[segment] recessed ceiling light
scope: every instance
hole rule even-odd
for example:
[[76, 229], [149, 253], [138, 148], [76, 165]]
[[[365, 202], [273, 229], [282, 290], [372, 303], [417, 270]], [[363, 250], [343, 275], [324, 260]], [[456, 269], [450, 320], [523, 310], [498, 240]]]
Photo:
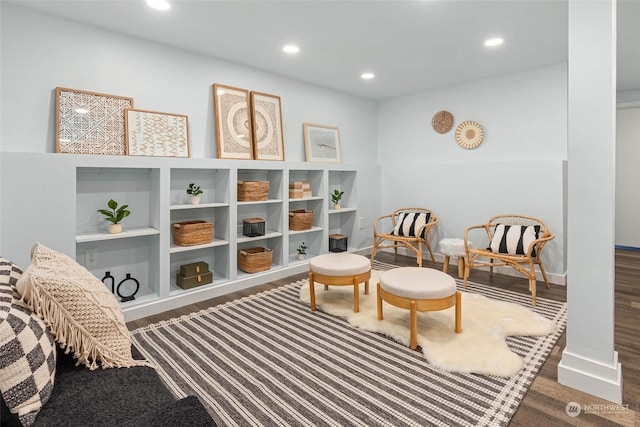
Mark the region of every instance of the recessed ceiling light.
[[484, 45], [488, 47], [493, 47], [498, 46], [504, 43], [504, 39], [499, 37], [495, 37], [497, 38], [493, 38], [487, 39], [484, 43]]
[[375, 77], [375, 74], [370, 72], [366, 72], [360, 75], [361, 79], [367, 80], [372, 79]]
[[286, 53], [290, 54], [294, 54], [299, 53], [300, 49], [298, 46], [292, 44], [288, 44], [284, 46], [283, 46], [282, 50]]
[[146, 0], [147, 5], [152, 8], [159, 10], [169, 10], [171, 7], [170, 3], [166, 0]]

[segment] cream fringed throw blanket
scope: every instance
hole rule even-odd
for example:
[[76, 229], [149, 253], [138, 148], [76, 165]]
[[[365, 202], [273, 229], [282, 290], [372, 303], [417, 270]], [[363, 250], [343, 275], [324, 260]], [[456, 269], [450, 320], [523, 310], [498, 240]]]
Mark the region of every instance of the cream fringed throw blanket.
[[92, 370], [99, 366], [103, 368], [141, 366], [154, 366], [146, 361], [133, 359], [131, 352], [131, 338], [124, 321], [124, 317], [115, 296], [108, 290], [104, 284], [74, 260], [37, 242], [31, 250], [32, 263], [24, 272], [16, 286], [22, 298], [36, 314], [43, 319], [58, 343], [67, 353], [73, 352], [78, 364], [83, 364]]

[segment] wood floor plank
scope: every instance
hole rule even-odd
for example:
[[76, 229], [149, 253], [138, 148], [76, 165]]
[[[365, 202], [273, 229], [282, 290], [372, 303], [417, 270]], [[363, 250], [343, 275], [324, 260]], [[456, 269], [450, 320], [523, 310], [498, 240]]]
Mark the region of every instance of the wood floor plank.
[[[560, 385], [557, 381], [557, 370], [566, 341], [566, 333], [561, 336], [540, 371], [511, 421], [510, 426], [592, 426], [596, 427], [615, 426], [640, 426], [640, 347], [637, 340], [640, 335], [640, 251], [617, 249], [616, 253], [615, 272], [615, 347], [623, 367], [623, 404], [628, 408], [616, 411], [596, 410], [592, 413], [571, 417], [566, 413], [566, 403], [575, 402], [585, 406], [611, 403], [582, 392]], [[280, 286], [307, 277], [306, 272], [293, 276], [177, 309], [128, 323], [127, 327], [131, 330], [187, 313], [197, 311]], [[491, 277], [488, 272], [473, 270], [469, 280], [529, 295], [528, 281], [524, 278], [496, 274]], [[553, 285], [548, 289], [538, 281], [538, 297], [566, 302], [566, 286]], [[383, 252], [376, 256], [377, 260], [401, 266], [416, 266], [414, 258]], [[424, 260], [423, 267], [442, 269], [442, 264]]]

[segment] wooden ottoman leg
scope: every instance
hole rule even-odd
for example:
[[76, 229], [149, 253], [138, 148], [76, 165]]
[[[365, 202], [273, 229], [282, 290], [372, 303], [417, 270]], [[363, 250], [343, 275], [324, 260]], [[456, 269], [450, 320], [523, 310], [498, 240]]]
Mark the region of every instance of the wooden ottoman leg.
[[357, 281], [356, 277], [353, 277], [354, 299], [354, 313], [360, 312], [359, 311], [359, 284]]
[[309, 282], [310, 302], [310, 307], [311, 311], [316, 311], [316, 307], [315, 290], [313, 272], [309, 272]]
[[410, 301], [410, 348], [414, 351], [417, 347], [417, 305], [415, 300]]
[[458, 275], [461, 280], [464, 276], [465, 264], [464, 258], [463, 256], [459, 256], [458, 259]]
[[369, 279], [367, 279], [365, 283], [365, 295], [369, 295]]
[[448, 272], [450, 257], [449, 255], [445, 255], [444, 260], [443, 271], [444, 273], [448, 273]]
[[377, 308], [378, 320], [383, 320], [383, 308], [381, 292], [381, 286], [379, 282], [377, 284]]
[[457, 333], [461, 333], [462, 331], [462, 314], [461, 297], [461, 293], [460, 291], [456, 291], [456, 296], [455, 317], [455, 332]]

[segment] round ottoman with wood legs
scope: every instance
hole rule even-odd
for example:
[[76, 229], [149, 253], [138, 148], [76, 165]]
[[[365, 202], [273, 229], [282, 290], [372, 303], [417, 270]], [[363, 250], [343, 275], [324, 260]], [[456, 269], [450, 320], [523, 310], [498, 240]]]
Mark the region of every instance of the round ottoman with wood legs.
[[462, 320], [461, 293], [457, 290], [455, 280], [449, 275], [435, 269], [416, 267], [403, 267], [387, 271], [382, 274], [377, 285], [377, 311], [379, 320], [383, 320], [383, 300], [394, 306], [410, 310], [410, 349], [417, 349], [417, 312], [443, 310], [455, 306], [455, 332], [459, 334], [462, 330]]
[[315, 283], [316, 281], [325, 285], [325, 290], [327, 290], [329, 285], [346, 286], [354, 286], [354, 312], [359, 312], [359, 284], [365, 282], [365, 295], [369, 295], [369, 280], [371, 276], [371, 264], [369, 259], [360, 255], [343, 252], [326, 254], [314, 257], [310, 261], [309, 283], [310, 301], [310, 307], [312, 311], [316, 311], [315, 290]]

